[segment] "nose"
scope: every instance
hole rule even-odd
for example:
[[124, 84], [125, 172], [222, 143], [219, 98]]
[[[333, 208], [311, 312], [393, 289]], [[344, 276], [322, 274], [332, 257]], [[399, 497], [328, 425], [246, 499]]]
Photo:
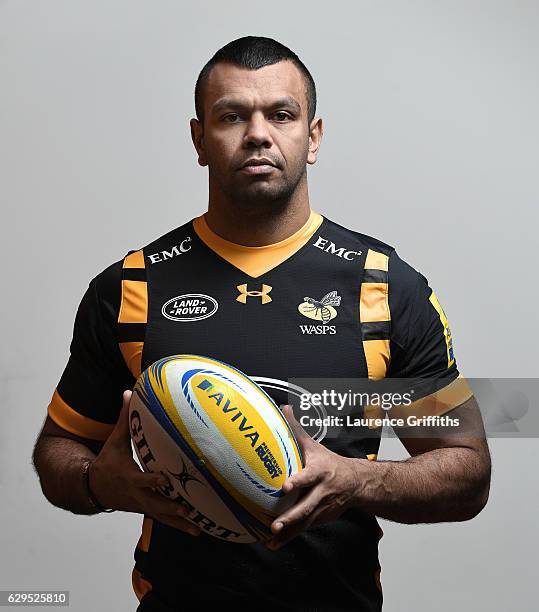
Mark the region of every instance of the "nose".
[[269, 129], [269, 127], [263, 114], [257, 112], [252, 114], [251, 118], [247, 123], [246, 132], [244, 136], [244, 144], [245, 148], [260, 147], [270, 148], [272, 146], [273, 142]]

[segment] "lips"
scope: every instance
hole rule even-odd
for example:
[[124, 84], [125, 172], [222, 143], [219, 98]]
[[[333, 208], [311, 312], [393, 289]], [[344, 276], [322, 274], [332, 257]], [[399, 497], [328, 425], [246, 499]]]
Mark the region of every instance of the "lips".
[[241, 168], [240, 171], [241, 173], [253, 176], [260, 176], [269, 175], [275, 172], [276, 168], [275, 166], [267, 164], [260, 165], [247, 165]]
[[275, 163], [271, 160], [267, 158], [251, 158], [244, 163], [239, 169], [241, 173], [252, 176], [259, 176], [270, 175], [275, 172], [277, 167]]
[[268, 166], [277, 167], [275, 163], [270, 160], [266, 158], [251, 158], [242, 165], [241, 168], [244, 168], [254, 166], [263, 166], [261, 165]]

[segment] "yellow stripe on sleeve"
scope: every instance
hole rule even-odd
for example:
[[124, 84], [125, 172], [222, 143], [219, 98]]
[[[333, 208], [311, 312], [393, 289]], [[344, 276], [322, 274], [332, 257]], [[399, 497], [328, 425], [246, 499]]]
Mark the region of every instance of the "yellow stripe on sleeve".
[[388, 283], [371, 283], [365, 282], [361, 284], [360, 299], [360, 319], [361, 323], [370, 322], [390, 321], [390, 316], [388, 300]]
[[429, 416], [440, 416], [461, 405], [471, 397], [473, 393], [466, 380], [460, 373], [458, 377], [446, 386], [434, 393], [424, 397], [408, 405], [401, 405], [395, 406], [386, 412], [380, 406], [374, 405], [370, 405], [366, 407], [364, 412], [366, 418], [375, 419], [380, 419], [385, 417], [405, 419], [410, 416], [418, 418]]
[[453, 354], [453, 349], [451, 332], [449, 326], [447, 318], [444, 312], [434, 291], [432, 291], [429, 300], [432, 304], [436, 310], [439, 316], [441, 322], [443, 326], [445, 343], [446, 343], [448, 366], [446, 367], [450, 368], [453, 364], [455, 360]]
[[146, 281], [122, 280], [122, 298], [118, 321], [120, 323], [147, 323], [148, 299], [147, 285]]
[[[391, 322], [388, 293], [388, 278], [389, 256], [369, 248], [365, 261], [364, 270], [376, 270], [383, 273], [378, 275], [383, 282], [371, 282], [365, 281], [361, 283], [359, 300], [360, 304], [359, 312], [360, 324]], [[363, 347], [366, 360], [369, 379], [375, 380], [385, 378], [390, 359], [390, 344], [389, 339], [383, 337], [388, 333], [382, 326], [379, 331], [373, 333], [374, 329], [370, 329], [370, 337], [363, 336]]]
[[388, 272], [389, 260], [389, 256], [379, 252], [369, 249], [367, 255], [364, 266], [365, 269], [375, 269], [384, 271]]
[[104, 441], [107, 439], [114, 428], [114, 424], [105, 424], [80, 414], [74, 410], [62, 399], [57, 390], [55, 390], [48, 408], [48, 414], [53, 421], [58, 425], [69, 432], [78, 436], [95, 440]]
[[407, 406], [397, 406], [391, 410], [391, 415], [404, 418], [408, 416], [420, 417], [432, 415], [439, 416], [444, 414], [455, 408], [463, 403], [471, 397], [473, 393], [466, 380], [460, 373], [459, 376], [446, 386], [434, 393], [418, 400]]
[[123, 265], [123, 268], [134, 268], [141, 269], [145, 268], [145, 266], [143, 250], [141, 249], [130, 254], [125, 257]]
[[374, 380], [385, 378], [390, 357], [390, 344], [388, 339], [363, 340], [364, 351], [368, 370], [368, 375], [369, 379]]
[[119, 343], [119, 347], [125, 362], [127, 366], [135, 378], [138, 378], [142, 369], [142, 355], [144, 344], [142, 341], [135, 341], [131, 342], [125, 342]]

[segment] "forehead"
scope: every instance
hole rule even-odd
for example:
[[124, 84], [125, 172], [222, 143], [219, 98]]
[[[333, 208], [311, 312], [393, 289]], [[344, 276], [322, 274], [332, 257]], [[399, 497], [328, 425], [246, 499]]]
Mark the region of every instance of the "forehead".
[[305, 88], [305, 80], [299, 69], [289, 61], [282, 61], [275, 64], [252, 70], [225, 63], [217, 63], [211, 71], [205, 85], [204, 98], [205, 109], [210, 112], [216, 102], [224, 98], [237, 99], [250, 104], [268, 104], [277, 99], [291, 96], [297, 101], [305, 114], [307, 109], [307, 102]]

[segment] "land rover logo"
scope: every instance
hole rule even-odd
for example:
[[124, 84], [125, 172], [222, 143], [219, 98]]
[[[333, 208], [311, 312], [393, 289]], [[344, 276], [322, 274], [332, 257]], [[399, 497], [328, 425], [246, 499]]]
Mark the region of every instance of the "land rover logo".
[[185, 294], [173, 298], [169, 300], [163, 305], [162, 310], [163, 316], [170, 320], [183, 322], [187, 322], [201, 320], [212, 316], [218, 309], [218, 304], [216, 300], [208, 295], [200, 294]]

